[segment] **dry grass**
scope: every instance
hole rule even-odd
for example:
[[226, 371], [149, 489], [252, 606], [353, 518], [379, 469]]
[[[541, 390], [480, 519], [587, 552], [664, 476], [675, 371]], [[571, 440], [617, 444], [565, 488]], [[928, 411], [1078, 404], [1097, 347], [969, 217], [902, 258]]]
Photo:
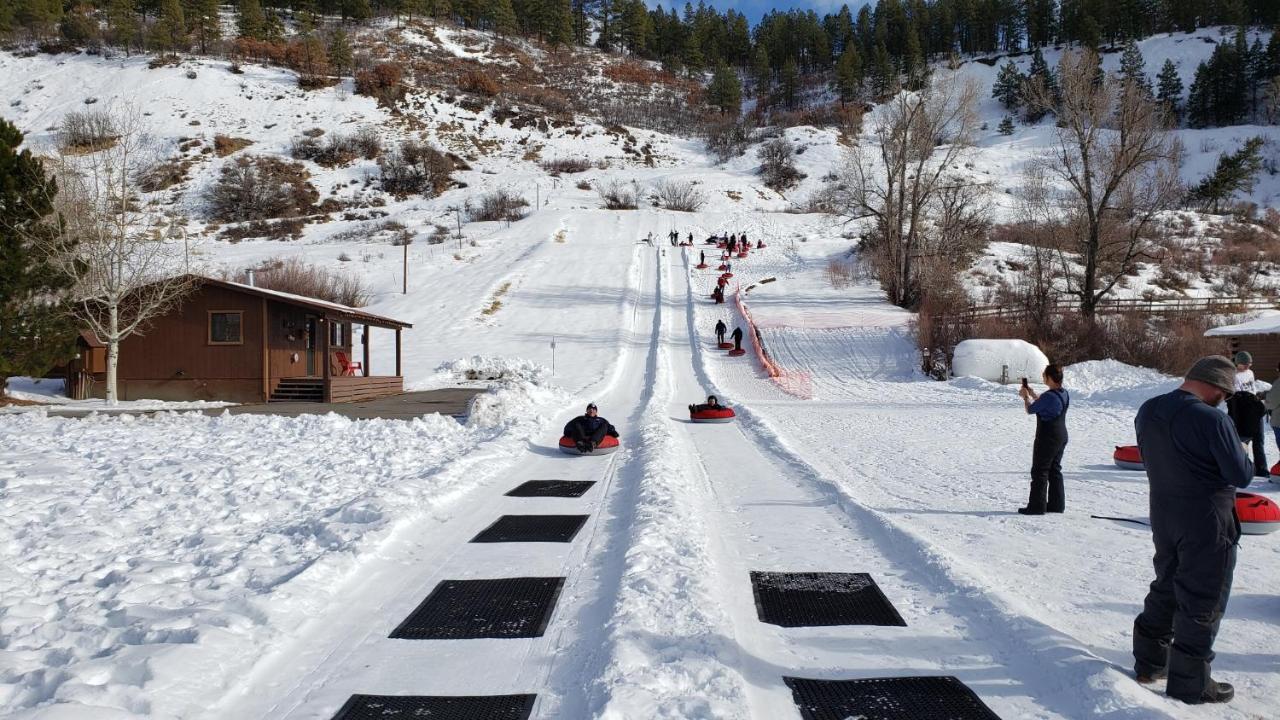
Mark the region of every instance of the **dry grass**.
[[481, 316], [492, 316], [498, 312], [503, 306], [501, 299], [510, 290], [511, 282], [506, 282], [495, 291], [490, 304], [481, 310]]
[[554, 241], [562, 244], [567, 242], [567, 231], [562, 229], [555, 234]]
[[214, 152], [220, 159], [252, 145], [254, 141], [244, 138], [233, 137], [220, 134], [214, 136]]

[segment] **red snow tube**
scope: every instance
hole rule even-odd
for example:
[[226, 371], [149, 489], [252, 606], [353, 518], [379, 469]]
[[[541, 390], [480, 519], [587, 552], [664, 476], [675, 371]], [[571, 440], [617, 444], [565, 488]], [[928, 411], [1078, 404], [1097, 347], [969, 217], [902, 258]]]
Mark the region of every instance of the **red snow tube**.
[[1113, 459], [1117, 467], [1127, 470], [1145, 471], [1145, 467], [1141, 455], [1139, 447], [1135, 445], [1117, 446], [1113, 455]]
[[735, 412], [730, 408], [721, 408], [719, 409], [707, 409], [695, 412], [691, 412], [691, 421], [695, 423], [728, 423], [732, 421], [735, 416]]
[[735, 349], [728, 352], [727, 354], [732, 357], [737, 357], [745, 355], [746, 351], [747, 350], [739, 348], [740, 349]]
[[600, 444], [595, 450], [588, 453], [584, 453], [578, 450], [574, 441], [567, 437], [562, 437], [559, 442], [559, 447], [562, 452], [572, 455], [607, 455], [617, 451], [621, 447], [617, 438], [606, 436]]
[[725, 272], [722, 272], [721, 278], [725, 279], [729, 279], [733, 277], [732, 273], [727, 271], [723, 271]]
[[1280, 484], [1280, 461], [1276, 465], [1272, 466], [1269, 473], [1270, 477], [1269, 478], [1270, 482], [1277, 484]]
[[719, 349], [731, 349], [735, 346], [731, 343], [727, 342], [722, 342], [718, 344]]
[[1265, 535], [1280, 529], [1280, 506], [1268, 498], [1257, 494], [1245, 492], [1237, 492], [1236, 501], [1236, 510], [1240, 523], [1242, 533], [1248, 535]]
[[757, 249], [763, 249], [767, 246], [762, 242], [764, 241], [757, 241], [756, 248]]
[[723, 263], [717, 268], [719, 272], [724, 272], [728, 270], [728, 265]]
[[701, 263], [697, 265], [694, 267], [697, 269], [705, 269], [709, 266], [705, 263]]

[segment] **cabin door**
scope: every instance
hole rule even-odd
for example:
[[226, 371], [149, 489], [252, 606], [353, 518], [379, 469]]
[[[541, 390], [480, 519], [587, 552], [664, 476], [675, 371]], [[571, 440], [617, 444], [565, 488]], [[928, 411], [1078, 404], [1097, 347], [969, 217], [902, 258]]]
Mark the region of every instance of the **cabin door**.
[[313, 377], [319, 374], [317, 368], [316, 356], [318, 340], [318, 320], [316, 316], [307, 316], [306, 323], [306, 347], [305, 351], [306, 359], [306, 374]]

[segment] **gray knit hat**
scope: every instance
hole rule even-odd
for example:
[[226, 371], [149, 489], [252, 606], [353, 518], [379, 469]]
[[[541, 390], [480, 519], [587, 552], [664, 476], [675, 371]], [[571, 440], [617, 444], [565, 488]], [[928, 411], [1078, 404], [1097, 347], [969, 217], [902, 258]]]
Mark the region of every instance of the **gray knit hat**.
[[1205, 356], [1197, 361], [1186, 374], [1185, 379], [1200, 381], [1214, 386], [1230, 394], [1234, 393], [1236, 374], [1236, 368], [1232, 360], [1224, 356]]

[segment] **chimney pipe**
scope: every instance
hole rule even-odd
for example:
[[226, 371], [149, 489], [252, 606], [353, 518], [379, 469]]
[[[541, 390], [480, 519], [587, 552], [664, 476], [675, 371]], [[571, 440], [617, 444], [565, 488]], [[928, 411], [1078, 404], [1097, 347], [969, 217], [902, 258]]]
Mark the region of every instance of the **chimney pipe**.
[[246, 277], [246, 283], [248, 286], [255, 287], [255, 271], [252, 269], [248, 269], [245, 271]]

